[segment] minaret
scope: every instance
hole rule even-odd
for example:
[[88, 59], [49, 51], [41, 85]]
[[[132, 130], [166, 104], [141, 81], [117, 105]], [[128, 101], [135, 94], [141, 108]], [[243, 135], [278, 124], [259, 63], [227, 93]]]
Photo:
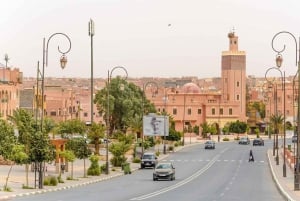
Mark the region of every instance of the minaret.
[[239, 104], [239, 112], [242, 117], [246, 117], [246, 55], [245, 51], [239, 51], [238, 46], [238, 38], [233, 30], [228, 34], [229, 42], [229, 51], [223, 51], [222, 54], [222, 96], [223, 102]]

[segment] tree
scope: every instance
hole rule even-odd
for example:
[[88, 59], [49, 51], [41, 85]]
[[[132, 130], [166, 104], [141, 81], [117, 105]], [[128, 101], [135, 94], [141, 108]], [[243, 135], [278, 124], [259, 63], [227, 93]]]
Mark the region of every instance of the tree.
[[83, 135], [86, 131], [86, 126], [84, 122], [80, 120], [76, 119], [70, 119], [72, 120], [63, 121], [58, 124], [58, 128], [56, 129], [57, 133], [61, 134], [63, 138], [64, 137], [69, 137], [69, 138], [73, 136], [74, 134], [78, 134]]
[[88, 127], [87, 137], [92, 140], [92, 141], [95, 145], [95, 154], [98, 155], [100, 155], [99, 154], [100, 147], [99, 146], [100, 138], [103, 138], [105, 134], [106, 129], [104, 125], [93, 122], [89, 128]]
[[[94, 102], [96, 103], [99, 114], [104, 114], [104, 119], [107, 119], [107, 115], [109, 114], [109, 135], [111, 135], [114, 130], [120, 130], [124, 132], [126, 128], [128, 128], [130, 120], [137, 115], [141, 117], [140, 121], [142, 121], [141, 113], [146, 114], [150, 112], [153, 113], [157, 113], [154, 104], [147, 100], [142, 90], [137, 86], [132, 83], [129, 83], [125, 80], [118, 77], [110, 80], [110, 85], [105, 87], [96, 94]], [[109, 97], [107, 97], [108, 93], [108, 86], [109, 88]], [[108, 98], [109, 100], [109, 111], [108, 108]]]
[[274, 128], [275, 132], [275, 134], [278, 134], [279, 133], [279, 129], [281, 128], [284, 121], [284, 119], [282, 115], [271, 115], [270, 120], [270, 121]]
[[[38, 130], [39, 130], [37, 123], [33, 118], [32, 114], [28, 111], [23, 109], [18, 109], [13, 111], [13, 115], [12, 116], [8, 116], [8, 120], [12, 122], [17, 129], [18, 131], [18, 142], [24, 145], [25, 147], [25, 152], [29, 157], [31, 139], [32, 135]], [[29, 165], [27, 164], [25, 165], [26, 177], [26, 186], [28, 186], [28, 179]], [[28, 159], [28, 163], [33, 160]]]
[[200, 125], [202, 129], [202, 136], [203, 138], [207, 138], [207, 134], [210, 133], [210, 127], [208, 123], [206, 122], [205, 122]]
[[65, 158], [68, 162], [71, 162], [71, 174], [70, 178], [73, 179], [73, 162], [75, 161], [76, 157], [73, 151], [71, 150], [67, 150], [63, 151], [59, 153], [60, 155], [61, 156]]
[[229, 130], [230, 132], [239, 134], [244, 133], [246, 132], [247, 128], [247, 124], [245, 122], [241, 122], [238, 120], [235, 122], [230, 123]]
[[77, 158], [85, 160], [84, 161], [84, 177], [86, 177], [86, 168], [85, 159], [89, 157], [91, 154], [91, 150], [88, 148], [87, 143], [85, 138], [72, 138], [68, 140], [66, 144], [66, 149], [68, 150], [72, 150]]
[[28, 162], [29, 157], [28, 156], [25, 152], [25, 147], [24, 145], [16, 144], [14, 145], [13, 146], [11, 152], [9, 154], [6, 159], [13, 161], [11, 164], [6, 180], [4, 187], [4, 190], [7, 191], [9, 190], [9, 187], [7, 185], [9, 178], [10, 174], [14, 164], [27, 164]]

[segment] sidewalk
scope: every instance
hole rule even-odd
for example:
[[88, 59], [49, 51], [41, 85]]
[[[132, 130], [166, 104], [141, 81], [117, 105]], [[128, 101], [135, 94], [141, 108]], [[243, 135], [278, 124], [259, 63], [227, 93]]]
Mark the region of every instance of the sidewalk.
[[276, 165], [275, 156], [274, 158], [272, 149], [269, 149], [267, 153], [268, 157], [268, 160], [270, 168], [274, 181], [282, 195], [289, 201], [299, 201], [300, 199], [300, 191], [294, 191], [294, 175], [293, 170], [288, 166], [290, 165], [286, 164], [286, 177], [283, 177], [283, 155], [281, 152], [284, 150], [280, 149], [279, 158], [279, 165]]

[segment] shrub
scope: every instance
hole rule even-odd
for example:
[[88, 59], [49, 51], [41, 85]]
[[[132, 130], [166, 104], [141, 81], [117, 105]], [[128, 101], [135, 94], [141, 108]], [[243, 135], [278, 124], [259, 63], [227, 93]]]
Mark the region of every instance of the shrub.
[[90, 168], [89, 166], [87, 173], [89, 175], [95, 176], [99, 176], [101, 172], [101, 170], [98, 162], [99, 160], [99, 158], [95, 155], [93, 155], [89, 158], [91, 162]]
[[175, 147], [178, 147], [179, 145], [178, 141], [177, 143], [176, 141], [174, 144]]
[[136, 156], [133, 160], [133, 163], [140, 163], [141, 161], [141, 159], [137, 157]]
[[57, 177], [58, 183], [64, 183], [64, 181], [61, 176], [59, 176]]
[[223, 141], [229, 141], [229, 138], [225, 137], [224, 139], [223, 137]]
[[233, 139], [235, 140], [240, 140], [240, 137], [238, 136]]
[[174, 151], [174, 147], [173, 146], [169, 146], [168, 149], [170, 151]]
[[155, 155], [158, 157], [160, 155], [160, 151], [156, 151]]
[[54, 176], [48, 176], [46, 177], [45, 177], [44, 181], [44, 185], [47, 186], [57, 186], [58, 182], [57, 178]]

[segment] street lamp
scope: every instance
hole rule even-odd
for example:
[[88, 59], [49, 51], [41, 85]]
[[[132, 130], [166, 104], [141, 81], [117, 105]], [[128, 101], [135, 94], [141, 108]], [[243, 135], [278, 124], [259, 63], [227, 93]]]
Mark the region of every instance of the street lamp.
[[[275, 119], [273, 120], [277, 121], [273, 123], [275, 123], [276, 144], [276, 164], [279, 165], [278, 145], [278, 136], [279, 132], [278, 125], [279, 115], [278, 117], [277, 97], [278, 99], [277, 92], [277, 83], [275, 83], [274, 89], [274, 105]], [[267, 70], [265, 74], [265, 78], [269, 83], [272, 82], [277, 82], [273, 79], [272, 81], [268, 80], [267, 75], [267, 73], [271, 70], [277, 70], [279, 73], [280, 71], [281, 83], [281, 88], [283, 91], [283, 100], [284, 106], [283, 110], [284, 114], [284, 130], [285, 128], [285, 83], [284, 85], [285, 79], [285, 73], [283, 77], [282, 71], [278, 68], [280, 67], [272, 67], [268, 69]], [[273, 156], [274, 154], [274, 146], [273, 148]], [[278, 62], [277, 64], [282, 64]], [[284, 132], [285, 134], [285, 131]]]
[[[158, 91], [158, 85], [157, 83], [153, 81], [148, 81], [150, 82], [145, 82], [147, 83], [143, 84], [143, 88], [142, 103], [142, 115], [141, 120], [143, 123], [143, 117], [145, 112], [144, 110], [145, 98], [146, 96], [145, 91], [148, 85], [151, 85], [149, 86], [153, 85], [157, 88], [156, 89], [152, 95], [156, 94]], [[142, 156], [144, 152], [144, 134], [142, 130]]]
[[[43, 128], [44, 108], [44, 95], [45, 91], [44, 87], [45, 67], [46, 66], [47, 68], [48, 64], [48, 48], [50, 40], [55, 36], [56, 36], [60, 35], [65, 37], [68, 40], [69, 44], [69, 48], [65, 51], [61, 51], [59, 46], [58, 45], [58, 50], [62, 55], [60, 58], [60, 64], [62, 69], [64, 69], [66, 65], [67, 61], [67, 59], [66, 55], [71, 49], [71, 41], [69, 37], [66, 34], [62, 33], [53, 33], [48, 39], [46, 44], [46, 38], [43, 38], [43, 62], [41, 75], [42, 87], [41, 85], [42, 91], [41, 104], [42, 109], [41, 112], [41, 119], [40, 126], [41, 132], [43, 132]], [[43, 188], [43, 183], [42, 178], [43, 180], [42, 167], [42, 162], [39, 162], [39, 184], [39, 188]]]
[[183, 112], [183, 121], [182, 119], [183, 129], [182, 128], [183, 135], [182, 146], [186, 145], [185, 144], [185, 114], [186, 100], [186, 93], [184, 89], [183, 92], [184, 99]]
[[111, 71], [108, 70], [107, 90], [107, 107], [106, 124], [106, 174], [109, 174], [109, 169], [108, 152], [108, 140], [110, 129], [110, 108], [109, 103], [110, 97], [110, 82], [112, 77], [112, 73], [117, 69], [120, 69], [124, 71], [126, 76], [122, 79], [126, 80], [128, 76], [128, 74], [126, 68], [121, 66], [115, 66]]
[[[167, 107], [168, 94], [167, 93], [168, 89], [169, 89], [171, 88], [166, 88], [165, 86], [164, 97], [164, 108], [165, 112], [164, 117], [164, 136], [163, 145], [164, 143], [163, 148], [163, 153], [166, 154], [166, 142], [165, 144], [166, 136], [166, 123]], [[171, 89], [172, 91], [172, 88]]]
[[[295, 165], [296, 165], [295, 171], [294, 182], [294, 190], [300, 190], [300, 169], [299, 165], [300, 149], [299, 150], [300, 143], [299, 139], [300, 135], [300, 98], [299, 94], [300, 90], [300, 78], [299, 74], [300, 64], [300, 55], [298, 51], [298, 48], [300, 45], [298, 46], [297, 40], [295, 36], [291, 33], [286, 31], [283, 31], [276, 33], [273, 38], [272, 41], [271, 46], [272, 44], [272, 49], [276, 52], [277, 52], [276, 62], [277, 64], [282, 63], [282, 58], [281, 54], [285, 49], [285, 44], [281, 50], [274, 49], [274, 41], [277, 36], [282, 34], [286, 34], [292, 37], [293, 38], [296, 46], [296, 52], [295, 50], [296, 58], [296, 63], [298, 75], [298, 100], [297, 119], [297, 152], [296, 161]], [[300, 43], [300, 38], [298, 41]]]
[[91, 125], [93, 122], [93, 118], [94, 114], [93, 109], [93, 93], [94, 89], [93, 84], [93, 37], [95, 33], [94, 27], [94, 23], [92, 19], [90, 19], [89, 24], [89, 35], [91, 38], [91, 123], [90, 121]]

